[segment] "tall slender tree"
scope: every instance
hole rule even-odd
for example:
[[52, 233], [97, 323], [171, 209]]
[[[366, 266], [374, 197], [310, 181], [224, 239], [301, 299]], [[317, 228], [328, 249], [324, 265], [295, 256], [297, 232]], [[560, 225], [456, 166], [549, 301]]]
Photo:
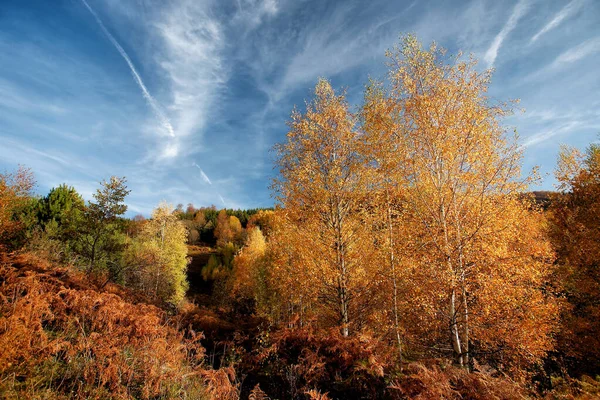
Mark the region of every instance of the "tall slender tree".
[[369, 269], [369, 259], [373, 248], [370, 233], [369, 215], [365, 202], [368, 198], [369, 180], [365, 160], [360, 151], [361, 137], [356, 128], [356, 116], [351, 113], [343, 94], [338, 96], [326, 80], [320, 79], [316, 86], [313, 101], [308, 104], [306, 114], [293, 111], [287, 142], [276, 147], [280, 177], [273, 182], [277, 198], [286, 210], [285, 215], [300, 233], [296, 235], [295, 252], [304, 269], [312, 279], [311, 284], [344, 336], [348, 336], [355, 319], [360, 313], [359, 305], [373, 282], [368, 279]]
[[[371, 104], [367, 100], [366, 121], [378, 121], [378, 129], [369, 129], [371, 143], [388, 142], [377, 154], [376, 162], [392, 179], [381, 187], [386, 191], [398, 184], [413, 233], [414, 245], [419, 248], [412, 262], [421, 265], [420, 279], [428, 279], [430, 284], [424, 289], [430, 291], [431, 310], [435, 310], [441, 331], [446, 330], [457, 363], [466, 366], [470, 365], [471, 345], [474, 341], [483, 349], [493, 342], [490, 328], [501, 321], [493, 315], [502, 315], [512, 323], [517, 323], [517, 315], [509, 309], [508, 303], [526, 305], [528, 300], [549, 312], [556, 311], [540, 290], [551, 259], [551, 251], [539, 228], [534, 234], [521, 222], [526, 220], [538, 228], [539, 222], [522, 194], [536, 175], [521, 176], [522, 153], [515, 136], [508, 135], [500, 120], [512, 112], [510, 103], [492, 104], [486, 94], [492, 71], [478, 72], [474, 58], [463, 60], [462, 55], [447, 57], [445, 51], [434, 45], [425, 50], [414, 36], [406, 36], [399, 47], [388, 52], [390, 86], [386, 94], [374, 89]], [[531, 318], [543, 320], [538, 341], [511, 343], [514, 347], [525, 346], [538, 358], [551, 346], [552, 317], [546, 319], [537, 314]], [[506, 299], [496, 301], [489, 290], [511, 275], [511, 281], [504, 280]], [[524, 241], [524, 234], [537, 241]], [[504, 337], [505, 342], [514, 342]]]

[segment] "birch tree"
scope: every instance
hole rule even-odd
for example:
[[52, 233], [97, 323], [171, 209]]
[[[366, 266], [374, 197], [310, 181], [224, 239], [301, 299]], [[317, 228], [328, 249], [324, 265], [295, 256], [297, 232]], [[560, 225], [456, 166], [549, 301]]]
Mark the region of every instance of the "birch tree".
[[[432, 298], [445, 299], [438, 305], [438, 315], [442, 315], [456, 361], [463, 366], [469, 366], [472, 340], [485, 344], [491, 332], [480, 327], [486, 323], [489, 329], [495, 311], [501, 309], [504, 316], [514, 323], [505, 302], [526, 306], [527, 301], [538, 302], [541, 308], [550, 303], [534, 287], [543, 284], [544, 270], [551, 260], [551, 251], [543, 234], [536, 234], [537, 242], [524, 245], [523, 236], [528, 230], [520, 221], [527, 220], [539, 225], [530, 215], [533, 211], [522, 194], [535, 179], [535, 173], [523, 176], [521, 172], [522, 154], [515, 135], [509, 135], [500, 122], [512, 112], [512, 103], [492, 103], [486, 94], [491, 77], [491, 70], [479, 71], [473, 58], [447, 57], [445, 51], [434, 44], [424, 50], [415, 37], [407, 36], [399, 46], [388, 53], [390, 86], [387, 94], [388, 136], [400, 153], [396, 159], [403, 167], [394, 176], [400, 186], [411, 217], [420, 230], [420, 255], [415, 261], [429, 269], [431, 282]], [[496, 301], [487, 290], [497, 277], [514, 277], [503, 284], [515, 290], [506, 290], [507, 299]], [[550, 341], [541, 340], [535, 350], [537, 357], [550, 347]], [[547, 339], [552, 321], [544, 320], [539, 333]]]
[[154, 299], [177, 306], [184, 300], [188, 286], [186, 275], [188, 261], [186, 244], [187, 234], [186, 228], [173, 212], [173, 207], [165, 203], [161, 203], [152, 213], [152, 218], [145, 222], [140, 233], [132, 242], [127, 250], [125, 257], [127, 265], [129, 265], [127, 284], [135, 287]]
[[353, 319], [360, 313], [359, 305], [373, 282], [369, 277], [369, 259], [373, 249], [370, 233], [369, 216], [365, 206], [368, 197], [369, 181], [365, 160], [360, 151], [361, 136], [356, 131], [356, 116], [350, 112], [344, 95], [337, 95], [327, 81], [320, 79], [316, 86], [313, 100], [307, 104], [306, 114], [293, 111], [287, 142], [276, 147], [278, 157], [276, 164], [279, 169], [279, 177], [274, 184], [277, 198], [285, 209], [285, 215], [300, 233], [294, 246], [298, 258], [302, 263], [302, 268], [311, 276], [311, 282], [302, 283], [312, 285], [324, 307], [324, 313], [329, 312], [344, 336], [348, 336], [354, 323]]

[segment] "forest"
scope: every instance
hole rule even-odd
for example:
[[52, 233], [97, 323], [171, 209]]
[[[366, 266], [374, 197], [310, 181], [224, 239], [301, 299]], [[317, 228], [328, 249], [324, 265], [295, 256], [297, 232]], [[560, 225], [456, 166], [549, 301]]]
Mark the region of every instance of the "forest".
[[315, 399], [591, 399], [600, 397], [600, 146], [592, 142], [585, 151], [563, 146], [555, 168], [556, 191], [533, 192], [541, 179], [536, 170], [525, 172], [519, 136], [504, 120], [517, 111], [517, 100], [496, 101], [487, 94], [494, 71], [481, 68], [474, 56], [452, 55], [435, 44], [423, 46], [415, 36], [408, 35], [386, 53], [388, 72], [384, 81], [369, 80], [360, 105], [349, 104], [344, 93], [320, 78], [304, 108], [292, 110], [286, 141], [274, 146], [276, 175], [270, 187], [275, 203], [274, 208], [237, 210], [159, 203], [149, 217], [126, 218], [128, 189], [126, 177], [112, 176], [101, 182], [88, 202], [71, 185], [59, 185], [44, 196], [35, 195], [35, 172], [22, 165], [0, 175], [0, 397], [8, 399]]

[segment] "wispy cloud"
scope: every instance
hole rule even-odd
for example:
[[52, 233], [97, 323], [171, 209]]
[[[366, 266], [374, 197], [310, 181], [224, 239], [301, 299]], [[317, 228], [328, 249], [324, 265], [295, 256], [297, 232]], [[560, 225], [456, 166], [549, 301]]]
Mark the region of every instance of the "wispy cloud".
[[[542, 79], [547, 79], [549, 75], [555, 74], [559, 71], [576, 62], [582, 59], [600, 51], [600, 35], [570, 48], [560, 54], [551, 62], [543, 66], [539, 69], [524, 76], [519, 81], [526, 84], [534, 81], [538, 81]], [[587, 73], [586, 71], [582, 71], [582, 73]]]
[[273, 17], [279, 12], [279, 4], [278, 0], [237, 0], [238, 12], [232, 20], [233, 25], [241, 23], [245, 25], [249, 28], [255, 28], [262, 22], [265, 17]]
[[484, 56], [484, 60], [487, 62], [488, 66], [493, 66], [497, 57], [499, 49], [500, 49], [505, 39], [516, 26], [518, 22], [526, 13], [530, 5], [527, 0], [519, 0], [515, 6], [507, 22], [502, 29], [496, 36]]
[[569, 132], [581, 126], [581, 123], [577, 121], [571, 121], [558, 127], [547, 129], [530, 136], [524, 142], [521, 147], [525, 148], [545, 142], [555, 137], [555, 136]]
[[127, 53], [105, 26], [104, 24], [97, 14], [87, 2], [86, 0], [81, 0], [84, 5], [92, 15], [105, 35], [117, 50], [122, 57], [127, 63], [136, 82], [140, 88], [144, 97], [152, 109], [155, 115], [163, 127], [171, 137], [175, 137], [175, 133], [171, 124], [159, 106], [154, 98], [149, 92]]
[[[375, 25], [366, 24], [356, 18], [360, 11], [364, 11], [363, 7], [351, 2], [342, 2], [332, 10], [326, 8], [326, 22], [319, 19], [310, 20], [304, 29], [296, 28], [299, 32], [289, 31], [290, 35], [297, 39], [297, 43], [285, 43], [294, 46], [297, 50], [290, 58], [280, 81], [269, 93], [272, 101], [277, 102], [289, 91], [297, 88], [308, 83], [313, 84], [317, 77], [322, 76], [331, 78], [335, 75], [359, 66], [376, 56], [381, 57], [384, 53], [394, 42], [398, 36], [399, 31], [389, 29], [390, 22], [398, 20], [406, 11], [394, 12], [394, 17], [390, 16], [384, 21]], [[271, 56], [277, 57], [277, 53]]]
[[573, 0], [569, 3], [558, 12], [550, 22], [546, 24], [543, 28], [532, 37], [530, 43], [534, 43], [544, 34], [557, 27], [566, 19], [571, 16], [580, 9], [583, 4], [583, 0]]
[[170, 142], [169, 151], [162, 154], [165, 158], [173, 158], [191, 150], [190, 146], [182, 144], [186, 137], [194, 134], [196, 143], [201, 142], [202, 132], [219, 91], [226, 81], [226, 72], [221, 60], [221, 53], [225, 40], [220, 22], [210, 14], [210, 2], [199, 2], [191, 0], [186, 0], [173, 3], [159, 13], [152, 27], [160, 39], [163, 49], [155, 58], [164, 72], [171, 95], [171, 102], [168, 107], [173, 117], [174, 124], [178, 133], [178, 140]]
[[23, 112], [32, 114], [42, 112], [57, 115], [62, 115], [68, 113], [68, 109], [55, 103], [54, 104], [45, 102], [34, 101], [34, 93], [31, 91], [26, 91], [4, 79], [0, 78], [0, 106], [15, 111]]
[[[115, 174], [128, 176], [131, 210], [147, 213], [163, 198], [172, 203], [216, 204], [220, 207], [252, 207], [272, 205], [267, 182], [274, 173], [268, 148], [286, 139], [286, 121], [295, 103], [301, 108], [318, 76], [328, 77], [336, 87], [346, 87], [350, 104], [359, 104], [369, 74], [375, 78], [385, 77], [385, 50], [397, 43], [399, 34], [414, 31], [425, 44], [433, 40], [453, 53], [458, 49], [474, 53], [485, 64], [512, 64], [498, 71], [490, 87], [490, 96], [496, 99], [521, 98], [524, 108], [535, 111], [512, 120], [524, 139], [526, 168], [535, 164], [550, 172], [559, 140], [581, 148], [594, 139], [600, 128], [597, 69], [600, 58], [600, 39], [595, 18], [600, 10], [600, 2], [584, 0], [555, 0], [545, 13], [536, 13], [546, 3], [538, 0], [512, 0], [508, 3], [483, 0], [439, 1], [387, 0], [326, 2], [318, 0], [129, 0], [86, 0], [36, 3], [22, 8], [19, 2], [9, 2], [0, 13], [0, 112], [0, 169], [11, 169], [21, 161], [34, 169], [41, 186], [68, 182], [89, 197], [102, 178]], [[113, 68], [114, 56], [123, 68]]]
[[600, 37], [596, 37], [588, 40], [566, 51], [558, 56], [555, 60], [553, 64], [554, 66], [558, 66], [562, 64], [567, 64], [575, 62], [579, 60], [600, 50]]

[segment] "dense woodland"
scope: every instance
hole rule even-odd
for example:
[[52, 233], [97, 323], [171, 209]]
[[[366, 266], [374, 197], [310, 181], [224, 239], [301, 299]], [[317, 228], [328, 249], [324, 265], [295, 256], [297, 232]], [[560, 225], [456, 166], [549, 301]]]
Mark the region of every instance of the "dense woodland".
[[98, 398], [269, 399], [521, 399], [525, 398], [590, 399], [600, 396], [600, 148], [593, 143], [584, 151], [563, 147], [556, 165], [557, 191], [531, 193], [540, 177], [521, 168], [523, 157], [517, 134], [502, 123], [517, 103], [493, 101], [486, 95], [493, 71], [480, 69], [475, 58], [449, 54], [434, 44], [425, 48], [411, 35], [387, 53], [389, 71], [385, 81], [369, 81], [361, 105], [353, 106], [325, 80], [319, 80], [304, 111], [293, 110], [286, 141], [275, 147], [277, 176], [270, 186], [277, 205], [273, 209], [229, 210], [160, 203], [149, 217], [124, 218], [129, 191], [124, 177], [109, 177], [87, 203], [73, 188], [63, 184], [42, 197], [34, 195], [34, 173], [22, 165], [0, 175], [0, 397], [14, 399]]

